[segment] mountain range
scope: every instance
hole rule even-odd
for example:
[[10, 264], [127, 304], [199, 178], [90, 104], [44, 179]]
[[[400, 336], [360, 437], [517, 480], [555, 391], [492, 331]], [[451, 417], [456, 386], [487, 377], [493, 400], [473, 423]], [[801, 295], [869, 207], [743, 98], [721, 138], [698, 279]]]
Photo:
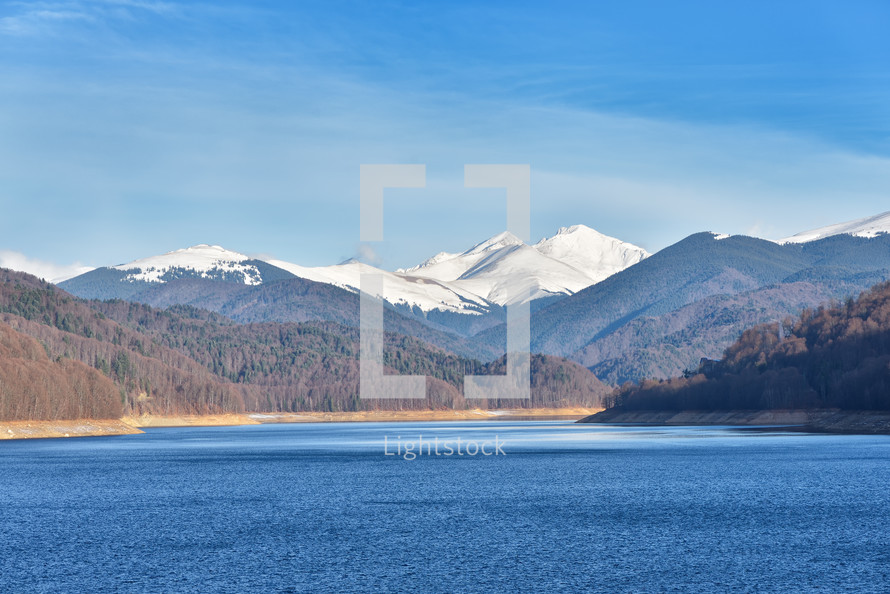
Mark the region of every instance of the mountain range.
[[[603, 381], [615, 385], [648, 377], [672, 377], [697, 366], [701, 358], [719, 358], [723, 351], [747, 326], [779, 320], [829, 300], [853, 296], [890, 276], [890, 235], [881, 234], [872, 238], [838, 235], [800, 244], [781, 244], [740, 235], [721, 239], [710, 233], [699, 233], [662, 250], [637, 265], [533, 314], [531, 325], [532, 351], [563, 355], [594, 370]], [[502, 338], [502, 325], [483, 332], [479, 339], [496, 345]]]
[[298, 278], [335, 286], [354, 292], [360, 291], [361, 274], [379, 274], [384, 276], [383, 299], [404, 310], [481, 315], [497, 311], [508, 303], [570, 295], [644, 259], [649, 254], [641, 248], [601, 234], [585, 225], [560, 228], [557, 234], [530, 247], [508, 232], [501, 233], [460, 253], [439, 253], [417, 266], [390, 272], [353, 259], [334, 266], [308, 267], [276, 259], [261, 261], [219, 246], [203, 244], [123, 264], [100, 268], [61, 283], [61, 287], [85, 298], [136, 298], [159, 285], [186, 278], [222, 281], [253, 286], [290, 278]]
[[533, 352], [565, 357], [587, 367], [612, 386], [649, 377], [670, 377], [697, 366], [701, 358], [716, 358], [745, 328], [797, 314], [802, 308], [855, 295], [890, 276], [890, 212], [875, 216], [800, 233], [780, 241], [706, 233], [694, 234], [650, 256], [644, 250], [581, 225], [567, 227], [531, 246], [504, 232], [459, 253], [439, 253], [415, 267], [388, 272], [354, 260], [328, 267], [306, 267], [278, 260], [260, 261], [216, 246], [202, 245], [120, 265], [97, 269], [64, 282], [58, 286], [80, 297], [137, 301], [159, 307], [183, 304], [214, 311], [240, 323], [329, 321], [358, 326], [358, 292], [361, 273], [383, 274], [388, 328], [464, 356], [490, 360], [504, 353], [504, 308], [524, 296], [532, 302], [531, 334]]

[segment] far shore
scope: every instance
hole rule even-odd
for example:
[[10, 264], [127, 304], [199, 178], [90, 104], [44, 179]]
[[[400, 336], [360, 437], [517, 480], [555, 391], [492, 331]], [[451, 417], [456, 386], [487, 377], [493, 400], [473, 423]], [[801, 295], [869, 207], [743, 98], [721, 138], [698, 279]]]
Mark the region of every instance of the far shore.
[[579, 420], [578, 423], [588, 423], [657, 426], [691, 426], [700, 425], [755, 426], [769, 426], [784, 427], [791, 431], [848, 434], [890, 434], [890, 411], [851, 411], [835, 409], [785, 410], [763, 410], [669, 411], [646, 410], [640, 411], [626, 411], [618, 409], [608, 409]]
[[504, 409], [498, 410], [432, 410], [398, 411], [378, 410], [349, 412], [241, 413], [163, 416], [157, 415], [128, 416], [121, 419], [97, 420], [58, 420], [0, 421], [0, 439], [56, 438], [135, 434], [143, 433], [142, 428], [231, 426], [279, 423], [369, 422], [454, 421], [480, 420], [577, 420], [595, 413], [602, 409], [576, 407], [570, 408]]

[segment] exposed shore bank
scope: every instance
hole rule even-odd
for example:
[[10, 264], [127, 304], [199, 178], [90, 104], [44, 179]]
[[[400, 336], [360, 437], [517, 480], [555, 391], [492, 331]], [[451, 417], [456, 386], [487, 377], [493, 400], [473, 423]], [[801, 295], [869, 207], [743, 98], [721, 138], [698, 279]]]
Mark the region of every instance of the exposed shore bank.
[[0, 440], [11, 439], [73, 437], [137, 434], [142, 432], [140, 428], [153, 427], [184, 427], [252, 425], [271, 423], [367, 422], [490, 420], [530, 420], [535, 419], [574, 420], [591, 415], [599, 409], [573, 408], [507, 409], [501, 410], [442, 410], [388, 411], [384, 410], [349, 412], [254, 413], [199, 415], [160, 416], [156, 415], [130, 416], [118, 420], [0, 421]]
[[97, 436], [136, 434], [143, 433], [140, 429], [122, 420], [109, 419], [107, 420], [84, 419], [80, 420], [32, 421], [0, 421], [0, 440], [13, 439], [42, 438], [55, 438]]
[[480, 420], [533, 420], [537, 419], [576, 420], [590, 415], [602, 409], [572, 408], [503, 409], [495, 410], [470, 409], [466, 410], [431, 410], [397, 411], [380, 410], [368, 411], [344, 412], [257, 413], [248, 415], [253, 419], [263, 423], [324, 422], [374, 422]]
[[890, 411], [843, 411], [835, 409], [795, 410], [761, 410], [699, 411], [626, 411], [608, 409], [581, 419], [578, 423], [628, 424], [662, 426], [706, 425], [769, 426], [783, 426], [795, 431], [834, 433], [867, 434], [890, 434]]

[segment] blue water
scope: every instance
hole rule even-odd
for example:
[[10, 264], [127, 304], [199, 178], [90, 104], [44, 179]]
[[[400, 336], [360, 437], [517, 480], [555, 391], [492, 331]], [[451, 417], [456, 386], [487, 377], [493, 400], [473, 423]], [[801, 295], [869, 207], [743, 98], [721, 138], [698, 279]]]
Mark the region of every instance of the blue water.
[[[25, 592], [198, 591], [457, 591], [748, 592], [890, 592], [890, 436], [836, 436], [740, 431], [727, 428], [621, 428], [546, 422], [504, 422], [303, 424], [213, 428], [150, 429], [140, 436], [0, 442], [0, 590]], [[383, 451], [422, 435], [424, 440], [452, 441], [501, 442], [504, 455], [423, 455], [410, 461]]]

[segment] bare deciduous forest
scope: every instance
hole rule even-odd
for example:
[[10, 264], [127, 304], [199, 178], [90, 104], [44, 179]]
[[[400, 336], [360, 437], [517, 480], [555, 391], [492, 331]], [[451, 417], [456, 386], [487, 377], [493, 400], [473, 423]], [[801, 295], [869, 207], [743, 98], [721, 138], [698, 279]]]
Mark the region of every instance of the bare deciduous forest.
[[635, 385], [628, 384], [607, 397], [605, 403], [607, 407], [628, 410], [694, 410], [836, 408], [850, 410], [890, 410], [890, 283], [882, 283], [854, 298], [825, 307], [804, 310], [797, 319], [787, 318], [784, 322], [757, 326], [748, 330], [728, 348], [720, 361], [703, 361], [698, 370], [670, 380], [647, 380]]
[[383, 359], [389, 373], [428, 375], [427, 400], [363, 401], [359, 398], [358, 329], [334, 323], [273, 323], [237, 324], [221, 315], [180, 305], [164, 310], [118, 300], [104, 302], [80, 300], [30, 275], [0, 270], [0, 326], [3, 330], [3, 348], [0, 352], [0, 419], [116, 418], [124, 414], [197, 414], [252, 411], [333, 411], [390, 408], [404, 409], [597, 405], [608, 390], [588, 369], [566, 360], [538, 355], [532, 356], [532, 399], [503, 402], [464, 401], [461, 391], [464, 374], [502, 373], [503, 360], [485, 363], [452, 354], [415, 338], [387, 333]]

